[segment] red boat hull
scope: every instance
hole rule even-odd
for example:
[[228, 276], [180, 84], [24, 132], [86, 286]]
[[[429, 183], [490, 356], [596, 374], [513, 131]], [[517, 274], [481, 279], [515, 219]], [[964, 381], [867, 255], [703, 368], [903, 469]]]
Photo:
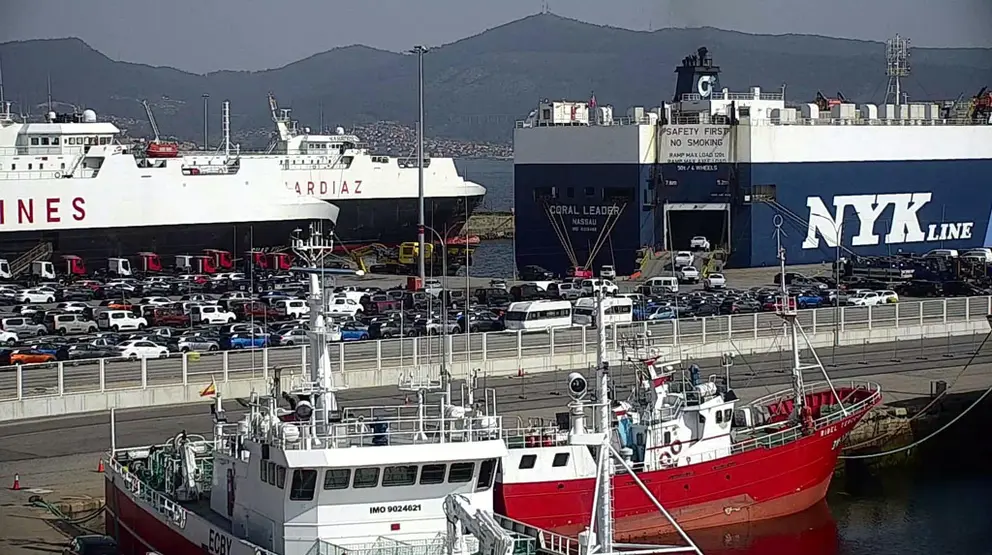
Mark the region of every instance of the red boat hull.
[[[841, 440], [868, 411], [862, 411], [790, 443], [772, 448], [761, 447], [712, 461], [669, 469], [637, 473], [639, 478], [685, 530], [701, 529], [778, 518], [806, 510], [825, 498], [836, 465]], [[567, 536], [574, 536], [588, 527], [595, 486], [595, 478], [581, 478], [568, 481], [497, 484], [496, 511], [513, 519]], [[643, 539], [674, 532], [673, 528], [629, 475], [616, 475], [613, 484], [613, 496], [616, 539], [620, 541]]]
[[117, 540], [120, 554], [125, 555], [145, 555], [150, 550], [166, 555], [174, 554], [189, 555], [211, 555], [209, 550], [188, 540], [180, 531], [133, 501], [129, 495], [115, 486], [108, 474], [105, 484], [106, 504], [107, 508], [106, 521], [106, 533]]

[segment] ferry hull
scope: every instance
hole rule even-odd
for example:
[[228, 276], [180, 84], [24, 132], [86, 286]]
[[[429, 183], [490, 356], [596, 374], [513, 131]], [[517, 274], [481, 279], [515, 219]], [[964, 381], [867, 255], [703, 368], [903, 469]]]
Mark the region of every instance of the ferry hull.
[[[992, 186], [992, 158], [967, 159], [769, 163], [673, 164], [519, 163], [514, 167], [517, 267], [535, 264], [561, 274], [573, 264], [566, 251], [573, 248], [581, 265], [594, 253], [590, 268], [613, 263], [619, 274], [628, 275], [638, 270], [638, 248], [686, 250], [693, 235], [706, 235], [714, 247], [729, 251], [729, 267], [751, 267], [777, 264], [776, 216], [782, 216], [782, 242], [793, 264], [830, 262], [837, 255], [835, 235], [840, 231], [841, 256], [920, 253], [937, 248], [965, 249], [992, 245]], [[612, 225], [600, 207], [611, 190], [624, 189], [631, 199]], [[565, 229], [564, 238], [560, 240], [555, 228]], [[605, 245], [595, 254], [597, 241]]]
[[[712, 461], [670, 469], [638, 473], [639, 478], [685, 530], [696, 530], [777, 518], [801, 512], [812, 507], [825, 498], [838, 458], [840, 441], [866, 413], [861, 412], [794, 442], [770, 449], [760, 448]], [[514, 519], [564, 535], [574, 536], [588, 527], [594, 496], [595, 478], [583, 478], [568, 481], [552, 482], [497, 484], [496, 511]], [[633, 480], [625, 475], [614, 476], [613, 490], [616, 539], [621, 541], [651, 538], [674, 532], [673, 528]]]

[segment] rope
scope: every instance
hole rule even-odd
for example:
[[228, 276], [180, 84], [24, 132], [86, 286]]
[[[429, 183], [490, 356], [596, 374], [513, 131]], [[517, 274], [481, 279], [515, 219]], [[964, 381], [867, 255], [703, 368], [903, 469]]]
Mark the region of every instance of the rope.
[[[946, 424], [925, 437], [902, 447], [877, 453], [858, 455], [841, 455], [838, 459], [847, 460], [862, 460], [889, 456], [910, 450], [928, 441], [944, 431], [957, 422], [966, 415], [992, 393], [992, 386], [989, 386], [972, 404]], [[924, 414], [939, 400], [947, 394], [977, 357], [979, 353], [992, 335], [990, 331], [955, 378], [950, 387], [936, 397], [908, 421], [916, 419]], [[893, 432], [888, 432], [883, 435], [855, 445], [844, 448], [853, 449], [866, 444], [876, 442], [880, 439], [890, 436]]]
[[92, 534], [99, 534], [99, 532], [82, 525], [93, 520], [104, 513], [106, 509], [105, 504], [87, 514], [75, 518], [71, 518], [63, 513], [55, 506], [49, 503], [39, 496], [31, 496], [29, 499], [29, 505], [46, 510], [60, 521], [79, 529]]

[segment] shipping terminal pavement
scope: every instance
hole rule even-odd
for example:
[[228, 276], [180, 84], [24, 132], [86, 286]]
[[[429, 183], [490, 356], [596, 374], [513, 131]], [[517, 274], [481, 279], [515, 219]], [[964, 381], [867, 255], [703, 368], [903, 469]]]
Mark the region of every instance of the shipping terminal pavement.
[[[59, 553], [67, 538], [44, 512], [28, 506], [28, 499], [36, 494], [53, 503], [71, 503], [77, 507], [96, 507], [103, 496], [103, 478], [96, 470], [110, 445], [108, 413], [101, 413], [0, 424], [0, 520], [0, 553], [7, 555], [36, 555], [40, 552]], [[832, 349], [820, 349], [819, 354], [833, 381], [838, 384], [849, 380], [879, 382], [889, 404], [930, 396], [934, 380], [945, 380], [950, 393], [959, 394], [983, 390], [992, 386], [992, 345], [984, 343], [986, 334], [925, 340]], [[519, 377], [479, 378], [478, 387], [495, 388], [498, 405], [506, 427], [518, 426], [516, 419], [541, 418], [552, 422], [556, 412], [567, 410], [566, 372], [551, 372]], [[184, 429], [189, 433], [209, 435], [212, 429], [208, 399], [204, 403], [143, 410], [120, 411], [117, 415], [117, 443], [120, 448], [163, 443]], [[789, 354], [777, 353], [737, 358], [731, 372], [731, 384], [744, 403], [789, 386]], [[408, 394], [393, 386], [341, 391], [338, 397], [344, 406], [404, 404]], [[614, 368], [613, 375], [619, 391], [629, 387], [634, 374], [627, 368]], [[703, 376], [724, 375], [717, 359], [698, 360]], [[229, 421], [238, 421], [245, 411], [234, 399], [225, 401]], [[817, 370], [804, 374], [808, 384], [824, 379]], [[16, 473], [20, 479], [20, 492], [9, 489]], [[457, 403], [461, 382], [454, 382], [452, 389]]]

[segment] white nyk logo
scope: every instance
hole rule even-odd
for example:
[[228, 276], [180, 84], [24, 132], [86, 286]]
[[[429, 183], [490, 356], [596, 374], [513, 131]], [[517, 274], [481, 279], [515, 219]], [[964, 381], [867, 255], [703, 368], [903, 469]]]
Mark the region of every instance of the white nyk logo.
[[[809, 209], [808, 234], [803, 243], [803, 249], [815, 249], [820, 247], [820, 236], [824, 239], [828, 247], [837, 247], [838, 235], [843, 236], [845, 213], [849, 207], [853, 209], [859, 220], [857, 234], [852, 238], [851, 246], [862, 246], [879, 245], [880, 236], [875, 233], [876, 224], [881, 220], [888, 230], [884, 237], [884, 244], [895, 244], [965, 239], [972, 238], [973, 222], [967, 222], [928, 224], [925, 228], [919, 219], [919, 210], [931, 201], [932, 193], [904, 193], [900, 194], [856, 195], [834, 196], [834, 210], [833, 215], [820, 197], [807, 197], [807, 205]], [[884, 219], [880, 216], [891, 206], [892, 210]]]

